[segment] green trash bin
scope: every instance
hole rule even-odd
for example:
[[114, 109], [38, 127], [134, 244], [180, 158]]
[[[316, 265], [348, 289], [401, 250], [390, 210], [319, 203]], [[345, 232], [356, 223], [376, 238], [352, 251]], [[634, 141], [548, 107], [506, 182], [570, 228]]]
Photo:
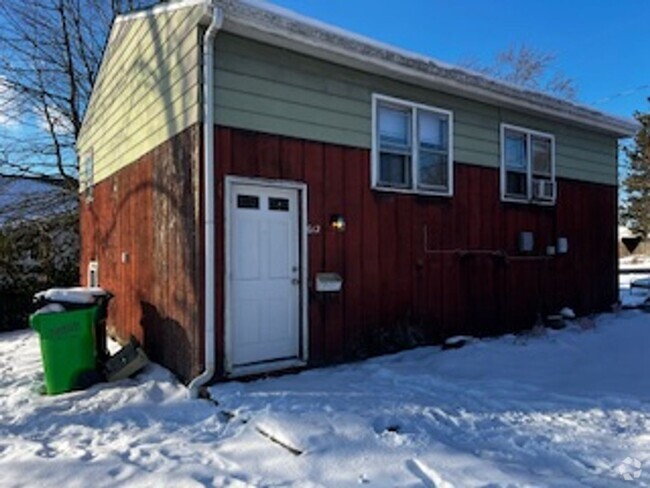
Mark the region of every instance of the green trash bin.
[[98, 307], [94, 306], [72, 311], [49, 313], [35, 314], [30, 317], [30, 326], [39, 333], [41, 352], [45, 376], [46, 392], [51, 395], [62, 393], [85, 387], [88, 383], [88, 379], [93, 377], [96, 373], [95, 329], [94, 325]]

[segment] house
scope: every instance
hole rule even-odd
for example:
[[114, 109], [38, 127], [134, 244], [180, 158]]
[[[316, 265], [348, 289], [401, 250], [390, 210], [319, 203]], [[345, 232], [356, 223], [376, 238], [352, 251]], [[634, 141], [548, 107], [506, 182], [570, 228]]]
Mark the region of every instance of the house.
[[133, 334], [143, 342], [150, 355], [196, 387], [208, 380], [342, 361], [421, 342], [432, 343], [456, 334], [493, 335], [522, 329], [567, 305], [581, 315], [608, 309], [617, 299], [617, 140], [636, 131], [635, 123], [384, 45], [256, 1], [183, 1], [116, 18], [78, 143], [81, 176], [82, 282], [104, 286], [116, 295], [108, 318], [112, 332], [123, 339]]

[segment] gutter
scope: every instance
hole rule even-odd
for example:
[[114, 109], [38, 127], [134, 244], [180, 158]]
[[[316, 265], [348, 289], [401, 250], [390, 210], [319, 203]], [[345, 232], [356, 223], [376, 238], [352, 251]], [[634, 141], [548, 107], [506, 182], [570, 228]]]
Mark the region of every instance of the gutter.
[[215, 204], [214, 109], [214, 92], [213, 88], [214, 70], [214, 38], [223, 25], [223, 10], [217, 6], [212, 5], [211, 0], [207, 0], [206, 5], [211, 12], [211, 22], [202, 39], [203, 67], [203, 157], [204, 173], [203, 177], [204, 185], [203, 193], [204, 199], [204, 269], [205, 276], [204, 291], [204, 344], [205, 350], [204, 371], [190, 382], [189, 387], [190, 398], [198, 398], [199, 389], [210, 381], [214, 375], [216, 368], [215, 330]]

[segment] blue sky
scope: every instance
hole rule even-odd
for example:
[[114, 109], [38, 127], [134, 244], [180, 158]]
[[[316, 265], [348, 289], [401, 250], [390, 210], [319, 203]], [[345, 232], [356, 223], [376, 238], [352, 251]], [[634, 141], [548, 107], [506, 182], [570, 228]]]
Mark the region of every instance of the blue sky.
[[514, 44], [524, 43], [537, 49], [555, 54], [557, 68], [575, 81], [578, 89], [578, 101], [619, 116], [631, 116], [635, 110], [648, 111], [650, 107], [646, 99], [650, 96], [650, 1], [562, 0], [529, 1], [513, 0], [404, 0], [400, 2], [384, 0], [271, 0], [276, 4], [336, 26], [409, 50], [424, 54], [449, 63], [456, 63], [472, 59], [488, 65], [497, 53]]

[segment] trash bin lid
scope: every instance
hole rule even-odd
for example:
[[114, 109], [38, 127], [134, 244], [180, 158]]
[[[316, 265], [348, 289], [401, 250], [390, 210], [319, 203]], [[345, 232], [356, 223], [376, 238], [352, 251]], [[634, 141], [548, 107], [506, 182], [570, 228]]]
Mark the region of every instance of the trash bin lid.
[[98, 298], [109, 296], [110, 293], [99, 287], [72, 287], [70, 288], [53, 288], [39, 292], [34, 295], [34, 300], [44, 300], [50, 302], [85, 304], [95, 304]]

